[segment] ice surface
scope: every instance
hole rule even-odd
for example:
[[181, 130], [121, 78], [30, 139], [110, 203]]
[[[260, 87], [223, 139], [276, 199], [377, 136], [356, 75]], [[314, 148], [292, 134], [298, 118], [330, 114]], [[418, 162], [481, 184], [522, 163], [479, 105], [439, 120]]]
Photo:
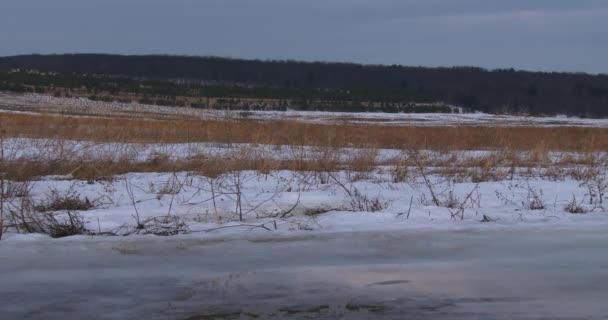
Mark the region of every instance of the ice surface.
[[146, 237], [68, 239], [51, 241], [37, 240], [0, 242], [0, 311], [5, 319], [204, 319], [208, 318], [233, 319], [235, 314], [246, 320], [254, 315], [266, 319], [399, 319], [404, 317], [416, 319], [606, 319], [608, 311], [605, 301], [608, 296], [608, 257], [605, 253], [607, 236], [605, 227], [545, 225], [541, 228], [512, 228], [464, 229], [453, 231], [428, 229], [295, 235], [229, 241], [196, 239], [181, 236], [170, 238]]

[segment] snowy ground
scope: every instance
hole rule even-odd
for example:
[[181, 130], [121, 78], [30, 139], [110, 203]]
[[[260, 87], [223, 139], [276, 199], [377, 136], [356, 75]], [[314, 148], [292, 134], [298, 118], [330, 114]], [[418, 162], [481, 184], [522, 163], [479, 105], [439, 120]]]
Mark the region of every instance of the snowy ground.
[[186, 117], [190, 118], [211, 119], [241, 118], [267, 120], [292, 120], [316, 123], [333, 123], [337, 124], [350, 123], [373, 123], [387, 125], [408, 125], [427, 126], [450, 125], [499, 126], [563, 126], [596, 127], [608, 128], [608, 119], [589, 119], [562, 116], [544, 117], [500, 115], [495, 115], [480, 113], [456, 114], [416, 114], [370, 113], [324, 112], [290, 111], [283, 112], [277, 111], [226, 111], [147, 105], [135, 103], [126, 103], [94, 101], [83, 98], [63, 98], [37, 94], [24, 94], [4, 93], [0, 92], [0, 112], [43, 113], [51, 113], [72, 114], [82, 116], [127, 116], [131, 118], [143, 117], [180, 118]]
[[[86, 211], [75, 211], [86, 220], [86, 227], [94, 233], [124, 233], [133, 232], [139, 221], [170, 216], [183, 225], [181, 232], [197, 238], [226, 238], [291, 234], [375, 230], [408, 230], [422, 228], [446, 229], [477, 228], [485, 229], [500, 226], [518, 227], [532, 225], [540, 227], [563, 225], [588, 226], [608, 226], [608, 215], [599, 206], [590, 204], [589, 189], [574, 180], [551, 181], [540, 178], [514, 176], [513, 180], [480, 183], [447, 181], [440, 176], [431, 176], [436, 196], [442, 204], [436, 205], [422, 178], [402, 183], [392, 183], [390, 174], [377, 172], [355, 177], [349, 172], [328, 174], [281, 171], [264, 174], [252, 171], [226, 173], [214, 179], [187, 173], [133, 173], [117, 177], [110, 181], [77, 181], [51, 177], [28, 183], [32, 202], [39, 205], [52, 202], [56, 198], [72, 198], [89, 201], [96, 207]], [[575, 196], [577, 203], [589, 213], [573, 215], [565, 210]], [[32, 236], [8, 232], [3, 241], [16, 241]], [[530, 208], [538, 201], [544, 208]], [[15, 208], [19, 207], [20, 199], [15, 199]], [[66, 212], [56, 211], [60, 217]], [[492, 220], [484, 223], [484, 216]]]
[[[131, 173], [102, 180], [80, 181], [72, 179], [69, 175], [44, 177], [26, 182], [9, 182], [4, 188], [15, 190], [27, 190], [27, 203], [42, 207], [62, 198], [91, 203], [92, 209], [84, 211], [70, 210], [84, 219], [86, 227], [91, 233], [138, 234], [147, 232], [133, 229], [145, 221], [155, 224], [168, 217], [181, 226], [177, 231], [197, 237], [240, 237], [252, 234], [306, 232], [332, 232], [366, 230], [398, 230], [425, 227], [446, 229], [471, 228], [485, 228], [489, 225], [517, 226], [530, 224], [547, 225], [608, 225], [607, 201], [608, 175], [606, 168], [599, 168], [593, 180], [573, 179], [569, 171], [585, 170], [584, 166], [573, 164], [585, 154], [550, 152], [543, 162], [524, 168], [496, 168], [481, 182], [472, 182], [477, 168], [468, 168], [458, 175], [438, 175], [443, 170], [463, 170], [459, 163], [491, 155], [490, 151], [423, 152], [432, 160], [424, 177], [417, 167], [394, 167], [405, 156], [401, 150], [373, 150], [371, 163], [388, 163], [372, 167], [370, 172], [344, 171], [338, 172], [248, 171], [228, 172], [212, 178], [193, 172], [163, 173]], [[323, 148], [238, 144], [190, 143], [186, 144], [146, 144], [100, 143], [63, 140], [14, 138], [3, 140], [3, 159], [16, 162], [39, 161], [61, 162], [67, 159], [76, 163], [97, 160], [143, 162], [159, 157], [172, 161], [199, 156], [219, 158], [296, 160], [319, 159]], [[349, 161], [371, 150], [343, 148], [337, 150], [340, 161]], [[16, 196], [6, 201], [5, 213], [22, 211], [24, 197]], [[566, 158], [573, 162], [558, 166], [552, 175], [547, 174], [547, 166]], [[11, 229], [3, 237], [8, 240], [25, 238]], [[586, 214], [574, 214], [565, 208], [574, 203]], [[68, 210], [49, 208], [50, 213], [64, 218]], [[522, 152], [523, 162], [529, 156]], [[440, 164], [452, 167], [433, 167]], [[399, 171], [407, 172], [402, 178]]]

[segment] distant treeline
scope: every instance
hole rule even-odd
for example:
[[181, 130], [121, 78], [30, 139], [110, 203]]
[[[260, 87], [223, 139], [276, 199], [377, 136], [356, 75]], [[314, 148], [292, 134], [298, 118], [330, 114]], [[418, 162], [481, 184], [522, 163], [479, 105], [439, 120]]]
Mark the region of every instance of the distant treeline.
[[[0, 90], [17, 91], [21, 89], [32, 91], [46, 87], [84, 87], [93, 92], [107, 92], [111, 94], [129, 92], [146, 95], [212, 97], [229, 98], [267, 98], [306, 102], [319, 100], [330, 101], [342, 101], [369, 106], [368, 101], [380, 106], [408, 105], [412, 103], [426, 103], [441, 102], [473, 110], [496, 113], [563, 114], [586, 116], [608, 116], [608, 76], [577, 73], [553, 73], [506, 70], [487, 70], [471, 67], [436, 68], [366, 65], [343, 63], [244, 60], [213, 57], [162, 56], [132, 56], [89, 54], [71, 55], [31, 55], [0, 58], [0, 70], [4, 70], [0, 80]], [[12, 69], [58, 72], [44, 75], [24, 72], [8, 73]]]

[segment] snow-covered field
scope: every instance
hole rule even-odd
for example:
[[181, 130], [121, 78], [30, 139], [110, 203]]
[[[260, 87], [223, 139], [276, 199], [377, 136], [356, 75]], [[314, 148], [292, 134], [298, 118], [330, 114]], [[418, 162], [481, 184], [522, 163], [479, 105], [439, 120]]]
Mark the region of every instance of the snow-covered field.
[[590, 119], [574, 117], [558, 116], [543, 117], [527, 116], [497, 115], [478, 113], [450, 114], [365, 113], [333, 112], [301, 111], [226, 111], [150, 105], [135, 103], [125, 103], [94, 101], [83, 98], [66, 98], [35, 94], [24, 94], [4, 93], [0, 92], [0, 112], [39, 113], [48, 113], [69, 114], [81, 116], [126, 116], [132, 118], [176, 118], [223, 119], [242, 118], [264, 120], [292, 120], [313, 123], [326, 123], [342, 124], [346, 123], [365, 124], [400, 125], [433, 126], [443, 125], [498, 126], [541, 126], [545, 127], [560, 126], [593, 127], [608, 128], [608, 119]]
[[[246, 171], [218, 172], [219, 176], [208, 177], [196, 172], [161, 172], [131, 173], [83, 181], [76, 180], [70, 175], [40, 177], [24, 182], [4, 180], [5, 193], [12, 195], [3, 199], [5, 228], [4, 241], [29, 238], [19, 216], [26, 209], [36, 221], [36, 214], [50, 215], [64, 222], [69, 213], [82, 218], [86, 235], [103, 235], [180, 234], [195, 237], [245, 237], [249, 235], [370, 230], [395, 230], [425, 228], [457, 229], [462, 228], [490, 228], [497, 226], [545, 225], [549, 224], [608, 225], [608, 213], [604, 213], [608, 186], [608, 172], [602, 161], [589, 168], [588, 154], [552, 152], [540, 157], [521, 152], [521, 163], [527, 163], [528, 167], [513, 167], [497, 162], [495, 168], [466, 167], [483, 159], [495, 156], [496, 152], [482, 150], [442, 152], [427, 150], [422, 152], [429, 161], [425, 168], [416, 167], [402, 150], [384, 149], [374, 150], [347, 148], [335, 148], [330, 151], [339, 153], [336, 160], [346, 162], [370, 154], [368, 172], [347, 169], [308, 171]], [[101, 165], [105, 162], [147, 163], [151, 161], [180, 161], [199, 156], [206, 158], [256, 160], [320, 160], [327, 151], [323, 148], [242, 144], [189, 143], [185, 144], [146, 144], [106, 143], [45, 139], [12, 138], [2, 141], [2, 158], [12, 163], [46, 161], [52, 164], [70, 160], [77, 166], [93, 161]], [[86, 211], [60, 204], [66, 200], [87, 203]], [[606, 159], [606, 154], [595, 152], [596, 159]]]
[[[85, 211], [70, 211], [81, 215], [90, 234], [113, 235], [125, 235], [178, 233], [188, 237], [205, 238], [233, 238], [292, 234], [376, 230], [404, 230], [426, 228], [451, 230], [463, 228], [486, 228], [533, 226], [542, 228], [548, 225], [608, 226], [608, 215], [595, 199], [591, 205], [589, 189], [574, 180], [553, 181], [528, 177], [516, 177], [512, 180], [476, 183], [468, 182], [455, 183], [438, 176], [430, 177], [439, 205], [433, 201], [433, 196], [422, 179], [399, 183], [392, 182], [390, 174], [379, 171], [353, 179], [352, 173], [342, 172], [330, 174], [281, 171], [265, 173], [247, 171], [228, 173], [213, 179], [188, 173], [134, 173], [118, 176], [109, 181], [57, 180], [52, 177], [27, 183], [33, 203], [41, 206], [63, 198], [76, 199], [90, 203], [92, 207]], [[15, 241], [33, 238], [10, 230], [4, 236], [3, 241]], [[574, 200], [588, 213], [574, 214], [565, 209]], [[21, 208], [20, 199], [13, 199], [13, 209]], [[58, 217], [66, 216], [66, 210], [56, 210]]]

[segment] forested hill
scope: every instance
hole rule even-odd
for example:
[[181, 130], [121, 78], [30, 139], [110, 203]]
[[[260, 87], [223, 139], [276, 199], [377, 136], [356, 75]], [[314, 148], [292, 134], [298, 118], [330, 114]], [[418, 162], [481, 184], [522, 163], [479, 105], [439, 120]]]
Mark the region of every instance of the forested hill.
[[231, 85], [280, 88], [352, 89], [363, 95], [367, 92], [373, 101], [386, 90], [406, 92], [412, 97], [422, 96], [427, 100], [439, 101], [485, 112], [523, 112], [535, 114], [568, 114], [588, 116], [608, 116], [608, 76], [577, 73], [554, 73], [507, 70], [487, 70], [471, 67], [437, 68], [367, 65], [343, 63], [244, 60], [213, 57], [165, 56], [157, 55], [133, 56], [91, 54], [69, 55], [25, 55], [0, 58], [0, 70], [14, 69], [93, 74], [116, 75], [158, 80], [186, 80], [191, 83], [227, 86]]

